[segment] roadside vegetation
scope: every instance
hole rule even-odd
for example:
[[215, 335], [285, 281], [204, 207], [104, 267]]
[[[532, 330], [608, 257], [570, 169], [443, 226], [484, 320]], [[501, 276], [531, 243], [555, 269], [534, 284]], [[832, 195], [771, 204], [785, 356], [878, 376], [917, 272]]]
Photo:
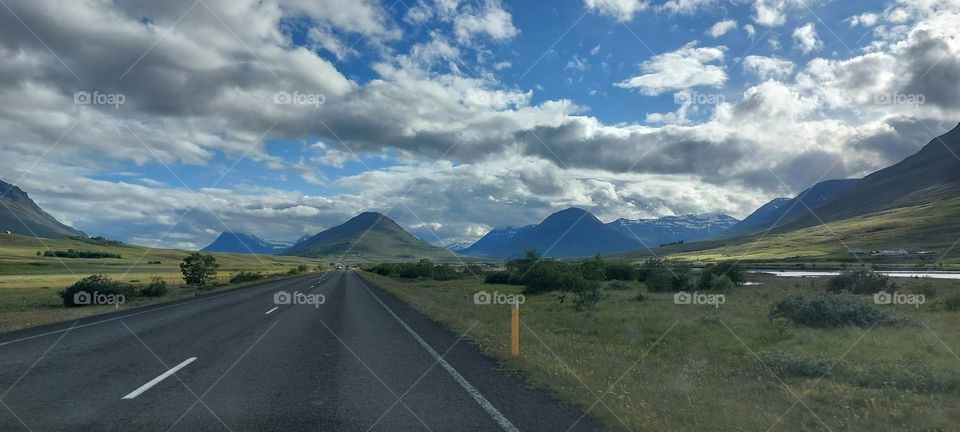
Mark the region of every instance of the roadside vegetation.
[[[326, 270], [329, 266], [316, 260], [297, 257], [210, 253], [219, 266], [214, 274], [208, 273], [201, 286], [186, 283], [180, 264], [192, 254], [184, 251], [138, 247], [103, 238], [87, 238], [41, 239], [19, 236], [4, 236], [0, 246], [0, 331], [8, 331], [30, 326], [80, 318], [85, 316], [193, 296], [202, 291], [224, 289], [268, 278]], [[123, 294], [125, 302], [120, 305], [72, 305], [74, 293], [91, 289], [96, 292]]]
[[[684, 262], [654, 259], [632, 266], [595, 259], [578, 263], [543, 260], [533, 252], [496, 270], [485, 269], [476, 276], [438, 280], [426, 277], [404, 278], [393, 272], [364, 274], [368, 279], [472, 341], [506, 367], [523, 373], [531, 382], [592, 413], [611, 430], [860, 430], [894, 431], [949, 430], [960, 420], [960, 414], [942, 408], [960, 404], [960, 363], [952, 353], [960, 351], [960, 297], [958, 280], [899, 279], [895, 282], [861, 270], [830, 278], [782, 278], [761, 274], [747, 274], [730, 262], [695, 270]], [[474, 303], [474, 294], [482, 291], [525, 295], [521, 310], [521, 357], [510, 357], [510, 306]], [[726, 296], [722, 305], [678, 304], [678, 294], [700, 292]], [[886, 292], [925, 297], [922, 304], [877, 304], [875, 296]], [[576, 298], [596, 286], [604, 293], [587, 307]]]

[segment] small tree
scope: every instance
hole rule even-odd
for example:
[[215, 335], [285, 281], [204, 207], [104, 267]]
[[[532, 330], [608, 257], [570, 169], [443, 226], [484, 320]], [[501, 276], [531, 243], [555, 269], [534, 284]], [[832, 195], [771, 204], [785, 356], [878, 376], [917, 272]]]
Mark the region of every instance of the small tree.
[[206, 255], [199, 252], [193, 252], [180, 263], [180, 267], [186, 284], [195, 286], [202, 288], [209, 284], [216, 276], [219, 265], [216, 260], [212, 255]]

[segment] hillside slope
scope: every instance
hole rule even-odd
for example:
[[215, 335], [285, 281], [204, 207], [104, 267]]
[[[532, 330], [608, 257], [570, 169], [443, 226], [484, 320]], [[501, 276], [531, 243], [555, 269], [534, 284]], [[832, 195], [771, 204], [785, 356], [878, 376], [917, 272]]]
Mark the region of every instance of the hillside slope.
[[0, 234], [8, 230], [13, 234], [28, 236], [35, 236], [43, 238], [60, 238], [68, 236], [74, 236], [87, 237], [84, 233], [60, 222], [40, 208], [25, 192], [15, 185], [0, 181]]
[[960, 124], [956, 128], [934, 139], [917, 153], [894, 165], [869, 175], [824, 204], [815, 209], [816, 216], [807, 215], [797, 219], [776, 230], [780, 232], [785, 232], [826, 222], [836, 221], [892, 209], [926, 204], [953, 198], [960, 197]]

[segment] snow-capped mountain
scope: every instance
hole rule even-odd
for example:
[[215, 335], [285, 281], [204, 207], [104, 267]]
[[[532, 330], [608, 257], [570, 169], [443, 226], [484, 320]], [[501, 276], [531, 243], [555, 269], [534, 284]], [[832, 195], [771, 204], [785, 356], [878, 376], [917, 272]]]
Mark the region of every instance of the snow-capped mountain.
[[668, 216], [655, 219], [643, 219], [633, 220], [622, 218], [607, 224], [632, 238], [638, 239], [648, 247], [657, 247], [664, 244], [698, 241], [718, 236], [737, 224], [739, 220], [724, 214], [711, 213], [699, 215]]

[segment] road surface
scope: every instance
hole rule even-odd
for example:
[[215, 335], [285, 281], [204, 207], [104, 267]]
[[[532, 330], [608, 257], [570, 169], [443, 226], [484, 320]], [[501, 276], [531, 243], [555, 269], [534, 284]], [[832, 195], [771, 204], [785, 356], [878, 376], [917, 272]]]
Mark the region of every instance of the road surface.
[[[266, 283], [214, 295], [0, 335], [0, 431], [236, 431], [578, 431], [595, 430], [596, 423], [580, 409], [562, 404], [543, 392], [530, 389], [521, 378], [503, 372], [472, 345], [348, 270]], [[300, 292], [299, 301], [275, 303], [278, 292]]]

